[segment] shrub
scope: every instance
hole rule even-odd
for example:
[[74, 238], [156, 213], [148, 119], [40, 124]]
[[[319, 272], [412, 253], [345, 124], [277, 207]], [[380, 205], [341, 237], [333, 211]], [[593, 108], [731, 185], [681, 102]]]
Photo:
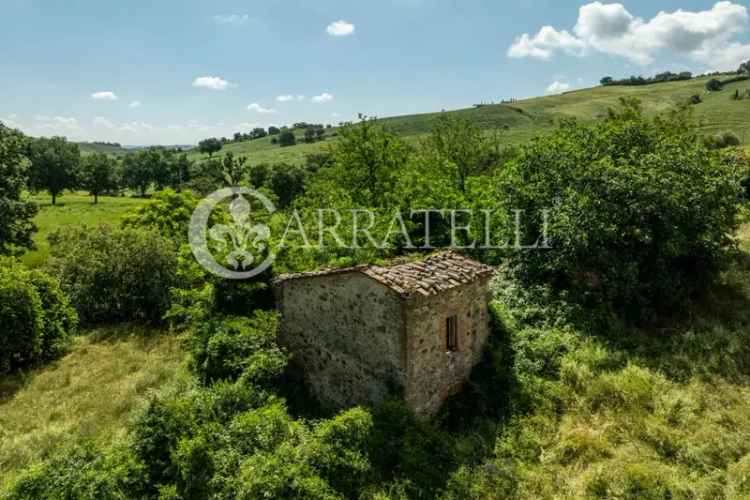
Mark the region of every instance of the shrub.
[[147, 228], [156, 230], [161, 234], [177, 241], [188, 241], [188, 226], [198, 202], [197, 198], [190, 191], [178, 192], [168, 189], [157, 193], [146, 203], [125, 216], [123, 223], [123, 227]]
[[83, 226], [62, 229], [51, 235], [52, 256], [50, 267], [59, 278], [65, 291], [84, 322], [89, 324], [107, 321], [138, 321], [159, 322], [170, 306], [170, 290], [176, 283], [176, 251], [172, 243], [154, 231], [130, 228], [120, 229], [104, 226], [92, 228]]
[[130, 455], [118, 449], [106, 454], [99, 452], [89, 443], [60, 451], [49, 460], [39, 465], [29, 468], [11, 484], [4, 497], [8, 500], [30, 500], [43, 498], [95, 500], [104, 498], [113, 500], [139, 497], [140, 486], [136, 478], [141, 476], [142, 466]]
[[698, 94], [696, 94], [691, 96], [690, 101], [691, 104], [694, 105], [700, 104], [702, 101], [702, 99], [700, 95]]
[[77, 316], [60, 289], [59, 281], [40, 271], [30, 271], [11, 261], [0, 262], [0, 323], [0, 373], [38, 362], [50, 360], [60, 355], [67, 348], [71, 336], [77, 325]]
[[190, 365], [192, 369], [204, 383], [211, 383], [220, 380], [236, 380], [241, 374], [244, 380], [261, 386], [275, 381], [283, 372], [289, 357], [276, 344], [277, 319], [275, 313], [260, 311], [256, 311], [252, 318], [237, 317], [223, 318], [211, 318], [197, 326], [190, 341], [191, 358]]
[[537, 139], [522, 148], [519, 157], [508, 164], [502, 175], [498, 196], [508, 210], [522, 210], [524, 243], [550, 247], [527, 251], [508, 251], [509, 263], [515, 277], [526, 286], [547, 285], [575, 302], [617, 311], [627, 319], [644, 320], [683, 308], [691, 298], [707, 289], [719, 275], [732, 249], [732, 242], [727, 236], [737, 228], [738, 203], [741, 198], [740, 172], [699, 141], [696, 126], [685, 111], [651, 119], [643, 117], [637, 102], [624, 101], [622, 111], [612, 111], [608, 119], [596, 124], [582, 124], [571, 121], [564, 122], [551, 135]]
[[705, 139], [706, 146], [712, 149], [723, 149], [725, 148], [738, 146], [742, 143], [737, 134], [731, 131], [723, 131]]

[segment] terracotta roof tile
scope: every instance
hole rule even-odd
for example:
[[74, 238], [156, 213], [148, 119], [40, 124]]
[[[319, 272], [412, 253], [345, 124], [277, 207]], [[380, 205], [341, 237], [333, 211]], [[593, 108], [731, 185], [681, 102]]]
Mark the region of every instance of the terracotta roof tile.
[[410, 296], [418, 293], [425, 296], [433, 295], [448, 289], [491, 276], [494, 272], [493, 268], [451, 251], [447, 251], [430, 256], [423, 260], [385, 267], [372, 265], [364, 265], [346, 268], [282, 275], [277, 278], [275, 282], [280, 282], [294, 279], [309, 278], [356, 272], [362, 273], [372, 278], [403, 296]]

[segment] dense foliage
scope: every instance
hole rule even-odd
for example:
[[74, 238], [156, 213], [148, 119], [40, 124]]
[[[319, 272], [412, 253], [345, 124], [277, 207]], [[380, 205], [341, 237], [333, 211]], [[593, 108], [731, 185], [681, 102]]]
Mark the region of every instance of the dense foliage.
[[550, 247], [540, 250], [510, 253], [508, 262], [521, 282], [527, 285], [544, 284], [571, 294], [569, 298], [590, 305], [604, 305], [632, 319], [648, 319], [659, 313], [681, 310], [690, 298], [707, 289], [718, 277], [733, 246], [730, 236], [737, 228], [737, 207], [741, 197], [740, 173], [734, 164], [725, 164], [719, 155], [703, 145], [689, 116], [680, 111], [664, 118], [646, 119], [635, 103], [629, 103], [620, 111], [611, 113], [607, 120], [589, 125], [566, 121], [551, 135], [540, 138], [521, 148], [520, 157], [508, 164], [498, 192], [509, 208], [521, 210], [527, 215], [524, 231], [528, 243]]
[[174, 244], [155, 231], [131, 228], [114, 228], [107, 226], [90, 227], [82, 226], [62, 229], [51, 235], [52, 253], [50, 267], [61, 282], [63, 289], [80, 315], [82, 321], [88, 324], [110, 321], [160, 321], [170, 306], [170, 289], [176, 284], [176, 253]]
[[28, 166], [24, 154], [27, 144], [27, 139], [19, 132], [8, 128], [0, 122], [0, 256], [20, 252], [22, 248], [29, 248], [33, 246], [31, 237], [35, 229], [32, 220], [37, 211], [37, 207], [30, 201], [26, 200], [23, 193], [28, 180]]
[[2, 260], [0, 264], [0, 350], [0, 373], [53, 359], [57, 357], [65, 351], [78, 322], [77, 315], [62, 292], [58, 281], [50, 276], [38, 270], [31, 271], [12, 261]]
[[55, 205], [57, 197], [65, 190], [76, 186], [78, 170], [80, 162], [80, 151], [77, 144], [69, 142], [63, 137], [54, 137], [50, 138], [41, 138], [30, 141], [28, 148], [28, 157], [31, 163], [30, 174], [30, 185], [33, 190], [47, 190], [52, 198], [52, 204]]

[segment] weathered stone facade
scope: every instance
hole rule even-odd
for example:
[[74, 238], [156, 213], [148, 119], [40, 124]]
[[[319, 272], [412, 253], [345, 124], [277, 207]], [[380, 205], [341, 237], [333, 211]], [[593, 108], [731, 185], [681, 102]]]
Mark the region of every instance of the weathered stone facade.
[[[389, 395], [399, 395], [418, 415], [429, 416], [436, 412], [446, 398], [459, 391], [480, 357], [489, 334], [488, 283], [493, 269], [451, 252], [446, 252], [421, 261], [389, 267], [365, 266], [332, 271], [283, 276], [276, 283], [279, 308], [281, 315], [280, 343], [289, 348], [302, 368], [313, 392], [322, 403], [332, 409], [340, 409], [359, 404], [377, 404]], [[455, 325], [455, 342], [448, 341], [448, 317]]]

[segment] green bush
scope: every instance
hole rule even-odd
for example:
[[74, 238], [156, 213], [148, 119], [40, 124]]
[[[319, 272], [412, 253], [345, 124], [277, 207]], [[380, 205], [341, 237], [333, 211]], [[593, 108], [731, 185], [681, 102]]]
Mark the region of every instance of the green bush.
[[142, 465], [124, 450], [116, 449], [105, 455], [90, 444], [86, 444], [57, 452], [50, 460], [28, 469], [10, 485], [3, 498], [10, 500], [65, 499], [95, 500], [104, 499], [113, 500], [139, 497], [141, 487], [138, 478], [142, 476]]
[[188, 242], [188, 227], [193, 212], [198, 204], [198, 200], [193, 193], [189, 191], [178, 192], [168, 189], [154, 194], [150, 200], [125, 216], [122, 223], [124, 227], [146, 228], [156, 230], [161, 234], [179, 242]]
[[508, 252], [508, 265], [523, 286], [549, 285], [556, 293], [565, 292], [569, 300], [590, 306], [601, 305], [633, 320], [649, 320], [660, 314], [682, 309], [690, 299], [707, 289], [717, 278], [732, 250], [732, 240], [726, 236], [736, 230], [738, 206], [742, 194], [739, 169], [723, 162], [719, 153], [711, 151], [699, 140], [696, 125], [685, 110], [653, 119], [644, 118], [637, 102], [624, 101], [622, 111], [612, 111], [606, 120], [592, 124], [565, 121], [551, 135], [536, 139], [522, 148], [518, 158], [508, 164], [502, 174], [498, 196], [508, 210], [522, 210], [523, 244], [550, 247]]
[[220, 380], [236, 380], [241, 374], [244, 380], [260, 385], [272, 383], [280, 377], [287, 363], [288, 357], [276, 344], [277, 319], [275, 313], [260, 311], [256, 311], [252, 318], [237, 317], [223, 318], [210, 318], [197, 327], [190, 341], [191, 358], [190, 365], [192, 369], [204, 383], [211, 383]]
[[77, 316], [63, 293], [57, 280], [40, 271], [29, 271], [19, 264], [9, 261], [0, 262], [0, 342], [0, 373], [35, 363], [52, 360], [64, 352], [77, 325]]
[[731, 131], [722, 131], [703, 140], [707, 147], [714, 149], [722, 149], [730, 147], [735, 147], [741, 145], [741, 141], [737, 134]]
[[170, 290], [176, 283], [176, 251], [173, 243], [152, 230], [128, 228], [120, 229], [107, 226], [89, 227], [68, 227], [53, 233], [50, 237], [52, 252], [50, 267], [59, 278], [65, 291], [84, 322], [88, 324], [110, 321], [136, 321], [159, 322], [170, 307]]

